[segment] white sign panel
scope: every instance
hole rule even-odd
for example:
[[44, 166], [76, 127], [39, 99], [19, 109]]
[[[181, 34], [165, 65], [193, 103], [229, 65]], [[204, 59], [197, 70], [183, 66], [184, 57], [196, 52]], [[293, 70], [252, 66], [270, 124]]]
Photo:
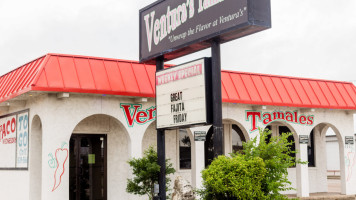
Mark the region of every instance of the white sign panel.
[[156, 94], [157, 116], [157, 128], [169, 128], [207, 123], [207, 108], [205, 70], [206, 66], [205, 59], [202, 59], [160, 71], [156, 73]]
[[28, 134], [28, 123], [29, 125], [28, 116], [28, 111], [23, 111], [11, 114], [4, 116], [0, 116], [0, 168], [28, 168], [28, 141], [29, 143]]
[[0, 131], [1, 135], [0, 140], [0, 167], [7, 168], [14, 168], [16, 165], [16, 115], [0, 118]]
[[28, 152], [29, 148], [28, 147], [29, 137], [28, 126], [29, 122], [28, 117], [28, 112], [20, 114], [19, 114], [17, 120], [18, 118], [17, 129], [17, 163], [16, 167], [21, 168], [27, 168], [28, 160]]

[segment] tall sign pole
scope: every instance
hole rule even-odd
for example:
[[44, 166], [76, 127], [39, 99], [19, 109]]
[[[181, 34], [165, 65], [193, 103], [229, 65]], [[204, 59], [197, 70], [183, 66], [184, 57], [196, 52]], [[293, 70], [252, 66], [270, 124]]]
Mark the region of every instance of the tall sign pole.
[[216, 38], [212, 40], [211, 44], [212, 66], [212, 98], [213, 98], [212, 102], [213, 108], [212, 107], [213, 115], [213, 139], [214, 153], [214, 157], [216, 157], [223, 154], [223, 138], [222, 115], [222, 104], [221, 81], [221, 65], [220, 44], [220, 40]]
[[[222, 99], [221, 86], [221, 73], [220, 44], [271, 28], [271, 15], [270, 0], [221, 0], [217, 1], [203, 0], [157, 0], [157, 1], [141, 9], [139, 13], [139, 25], [140, 35], [139, 54], [140, 62], [149, 63], [156, 63], [156, 118], [158, 163], [161, 167], [159, 177], [159, 200], [166, 200], [165, 159], [165, 142], [164, 129], [188, 128], [196, 125], [213, 124], [214, 156], [223, 155]], [[210, 47], [212, 51], [212, 59], [206, 59], [202, 62], [198, 60], [175, 67], [180, 69], [167, 69], [163, 71], [164, 62], [196, 52]], [[188, 81], [188, 88], [183, 84]], [[198, 80], [209, 80], [203, 83]], [[202, 103], [201, 99], [205, 99], [205, 103]], [[185, 88], [181, 88], [182, 84]]]
[[[160, 200], [166, 200], [166, 180], [165, 173], [166, 175], [165, 155], [165, 130], [163, 129], [157, 129], [157, 147], [158, 165], [160, 166], [159, 181], [159, 194]], [[156, 72], [160, 71], [164, 69], [164, 61], [163, 56], [160, 56], [156, 58]]]

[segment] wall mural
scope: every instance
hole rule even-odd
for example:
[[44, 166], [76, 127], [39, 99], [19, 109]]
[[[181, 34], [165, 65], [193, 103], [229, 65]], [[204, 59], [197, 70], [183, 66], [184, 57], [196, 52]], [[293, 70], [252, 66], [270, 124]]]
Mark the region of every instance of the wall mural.
[[354, 145], [346, 145], [345, 152], [346, 150], [345, 160], [345, 164], [347, 168], [347, 175], [346, 180], [347, 182], [352, 179], [351, 178], [353, 174], [353, 170], [356, 164], [356, 155]]
[[52, 153], [51, 153], [47, 155], [51, 158], [48, 161], [48, 163], [49, 167], [54, 169], [55, 167], [54, 178], [54, 184], [52, 190], [52, 192], [56, 190], [60, 185], [62, 180], [62, 177], [65, 172], [65, 164], [68, 158], [69, 152], [68, 148], [65, 148], [66, 145], [69, 145], [65, 142], [63, 142], [61, 147], [56, 149], [54, 154], [54, 158]]
[[57, 166], [57, 162], [55, 158], [52, 153], [50, 153], [47, 155], [51, 158], [48, 160], [48, 164], [50, 168], [56, 168]]

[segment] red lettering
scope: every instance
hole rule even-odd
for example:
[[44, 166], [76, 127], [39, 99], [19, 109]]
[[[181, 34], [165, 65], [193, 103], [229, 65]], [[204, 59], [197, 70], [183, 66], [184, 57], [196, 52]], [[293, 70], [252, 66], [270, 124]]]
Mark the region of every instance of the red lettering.
[[293, 122], [293, 114], [290, 112], [286, 112], [286, 120], [290, 122]]
[[154, 112], [155, 110], [156, 112], [156, 108], [151, 108], [148, 110], [149, 116], [148, 121], [149, 121], [155, 118], [153, 114]]
[[14, 118], [12, 118], [11, 123], [11, 132], [14, 133], [16, 129], [16, 119]]
[[270, 113], [264, 113], [263, 116], [264, 120], [263, 118], [263, 123], [266, 125], [270, 123], [272, 121], [271, 117], [272, 117]]
[[[145, 123], [147, 120], [147, 116], [148, 116], [146, 112], [142, 111], [141, 111], [137, 113], [136, 118], [136, 122], [139, 123]], [[142, 120], [141, 122], [141, 118], [145, 118]]]
[[6, 126], [4, 123], [2, 126], [2, 136], [3, 138], [6, 137]]
[[294, 117], [295, 115], [294, 120], [295, 118], [295, 123], [298, 123], [298, 116], [297, 111], [294, 111]]
[[125, 116], [128, 122], [129, 126], [132, 126], [134, 122], [134, 121], [137, 111], [138, 108], [141, 108], [141, 105], [133, 105], [134, 109], [134, 111], [132, 114], [130, 111], [130, 107], [132, 106], [131, 104], [127, 105], [121, 104], [120, 107], [122, 107], [124, 111]]
[[307, 125], [312, 125], [313, 123], [314, 117], [312, 116], [308, 116], [308, 117], [307, 121], [308, 119]]
[[272, 113], [267, 112], [255, 111], [246, 111], [246, 120], [249, 121], [251, 116], [252, 119], [251, 124], [252, 122], [252, 127], [250, 131], [251, 132], [252, 132], [258, 129], [257, 126], [257, 120], [258, 118], [260, 122], [261, 120], [261, 115], [262, 117], [262, 121], [263, 125], [267, 125], [275, 120], [283, 120], [283, 121], [295, 123], [303, 125], [313, 125], [314, 123], [314, 116], [312, 115], [298, 115], [298, 111], [297, 110], [295, 111], [286, 111], [284, 112], [280, 111], [276, 111]]
[[251, 111], [247, 111], [246, 114], [246, 118], [249, 119], [251, 115], [252, 119], [252, 129], [250, 131], [252, 132], [256, 130], [257, 130], [256, 124], [256, 120], [257, 116], [258, 118], [261, 122], [261, 112]]
[[139, 124], [143, 124], [149, 121], [155, 120], [156, 118], [156, 107], [151, 107], [148, 109], [144, 110], [140, 109], [142, 108], [142, 105], [140, 104], [125, 104], [123, 103], [119, 106], [123, 109], [125, 117], [126, 117], [128, 125], [131, 127], [133, 126], [135, 122]]
[[300, 116], [299, 120], [300, 124], [305, 124], [306, 122], [306, 116], [302, 115], [303, 116]]
[[274, 120], [279, 119], [284, 119], [284, 113], [282, 112], [275, 112], [273, 113], [274, 119]]
[[10, 130], [9, 129], [11, 128], [10, 124], [11, 126], [10, 121], [9, 119], [6, 124], [6, 131], [8, 136], [10, 134]]
[[2, 143], [3, 141], [3, 144], [9, 144], [16, 143], [16, 138], [14, 137], [12, 138], [3, 139]]

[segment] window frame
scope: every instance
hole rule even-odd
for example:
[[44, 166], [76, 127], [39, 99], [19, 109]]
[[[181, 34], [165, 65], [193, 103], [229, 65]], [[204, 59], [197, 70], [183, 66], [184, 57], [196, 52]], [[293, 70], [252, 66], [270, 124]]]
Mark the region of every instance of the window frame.
[[[192, 170], [192, 166], [193, 162], [192, 157], [192, 150], [193, 142], [187, 129], [177, 129], [176, 133], [177, 149], [177, 166], [178, 172], [181, 171], [185, 171]], [[190, 140], [191, 145], [190, 146], [190, 168], [181, 168], [181, 160], [180, 143], [180, 136], [181, 130], [185, 131]]]

